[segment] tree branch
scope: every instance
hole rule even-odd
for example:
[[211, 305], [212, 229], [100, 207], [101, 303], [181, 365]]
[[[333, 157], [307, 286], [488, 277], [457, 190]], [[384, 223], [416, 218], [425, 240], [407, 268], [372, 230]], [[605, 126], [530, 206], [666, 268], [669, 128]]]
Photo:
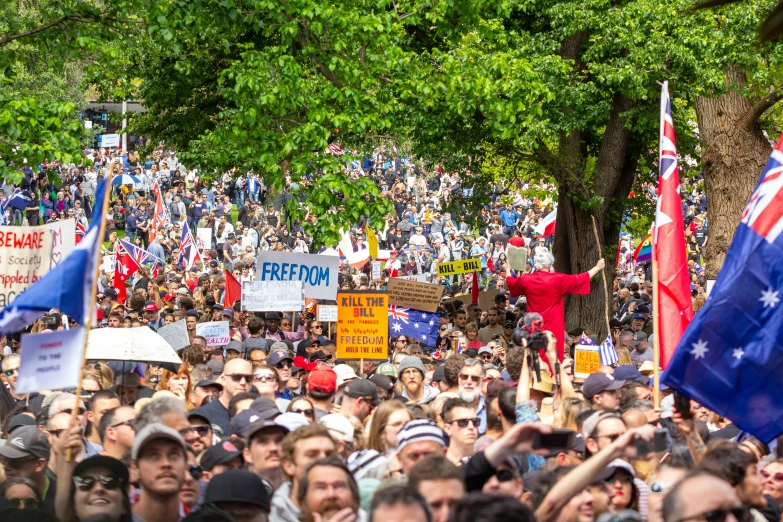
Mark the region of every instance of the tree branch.
[[743, 117], [742, 124], [745, 129], [750, 129], [766, 111], [772, 107], [783, 98], [783, 86], [778, 86], [772, 90], [769, 94], [757, 102], [749, 112]]
[[51, 28], [72, 20], [80, 19], [75, 15], [67, 15], [31, 30], [16, 34], [0, 38], [0, 47], [13, 41], [42, 33]]

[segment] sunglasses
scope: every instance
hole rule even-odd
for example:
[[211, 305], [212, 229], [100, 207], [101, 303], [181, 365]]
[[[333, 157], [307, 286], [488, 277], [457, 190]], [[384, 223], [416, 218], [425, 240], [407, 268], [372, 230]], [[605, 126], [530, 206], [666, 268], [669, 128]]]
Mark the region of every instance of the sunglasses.
[[650, 486], [650, 491], [655, 494], [662, 494], [666, 492], [672, 485], [671, 483], [659, 481], [655, 481]]
[[202, 469], [199, 465], [193, 464], [188, 467], [188, 471], [191, 476], [194, 480], [200, 480], [203, 474], [203, 470]]
[[477, 376], [467, 375], [463, 374], [459, 374], [459, 379], [465, 381], [470, 381], [476, 383], [480, 383], [482, 379], [481, 377]]
[[285, 361], [282, 361], [274, 365], [276, 369], [282, 369], [286, 368], [290, 369], [291, 368], [291, 364], [289, 362]]
[[322, 329], [322, 325], [313, 325], [312, 328]]
[[285, 327], [289, 327], [290, 325], [290, 323], [281, 323], [281, 325], [279, 326]]
[[18, 368], [13, 368], [15, 369], [11, 369], [4, 371], [5, 375], [10, 377], [11, 376], [15, 373], [18, 373]]
[[495, 478], [500, 482], [509, 482], [515, 479], [515, 473], [511, 470], [505, 469], [507, 470], [502, 470], [498, 471], [494, 474]]
[[478, 429], [480, 424], [480, 418], [476, 417], [475, 418], [465, 419], [461, 419], [450, 421], [450, 423], [455, 423], [461, 428], [466, 428], [468, 425], [468, 423], [472, 423], [472, 425]]
[[[80, 407], [76, 409], [77, 415], [84, 415], [86, 411], [85, 407]], [[73, 408], [67, 408], [60, 411], [70, 415], [73, 414], [74, 410]]]
[[488, 361], [492, 360], [493, 356], [489, 354], [482, 354], [481, 358], [484, 360]]
[[304, 415], [305, 417], [312, 418], [314, 417], [314, 410], [312, 409], [292, 409], [291, 411], [295, 413], [298, 413]]
[[83, 492], [87, 492], [91, 490], [96, 483], [99, 481], [102, 487], [108, 490], [115, 490], [119, 489], [121, 482], [119, 478], [113, 475], [104, 475], [100, 476], [73, 477], [73, 481], [76, 488]]
[[211, 430], [211, 426], [209, 425], [193, 425], [195, 426], [191, 426], [191, 429], [196, 432], [199, 436], [199, 437], [203, 437], [209, 434]]
[[275, 376], [271, 374], [260, 374], [258, 375], [254, 375], [253, 377], [253, 381], [256, 382], [274, 382], [277, 380]]
[[133, 427], [132, 424], [132, 420], [126, 420], [113, 425], [111, 425], [110, 428], [116, 428], [124, 425], [126, 426]]
[[779, 472], [772, 474], [765, 470], [761, 470], [760, 472], [761, 476], [765, 478], [765, 479], [768, 478], [772, 477], [774, 481], [783, 482], [783, 472]]
[[725, 522], [725, 521], [730, 513], [735, 517], [737, 521], [742, 522], [749, 520], [753, 518], [750, 514], [749, 509], [743, 506], [742, 507], [713, 510], [709, 511], [680, 520], [679, 522], [684, 522], [687, 520], [703, 519], [707, 522]]
[[39, 504], [38, 500], [34, 499], [12, 498], [13, 499], [8, 499], [12, 507], [16, 509], [37, 509]]
[[233, 382], [238, 383], [242, 381], [244, 379], [247, 383], [252, 382], [253, 379], [253, 375], [247, 374], [233, 374], [231, 375], [227, 376], [231, 378]]
[[407, 339], [398, 339], [397, 342], [399, 343], [403, 343], [407, 344], [408, 343]]

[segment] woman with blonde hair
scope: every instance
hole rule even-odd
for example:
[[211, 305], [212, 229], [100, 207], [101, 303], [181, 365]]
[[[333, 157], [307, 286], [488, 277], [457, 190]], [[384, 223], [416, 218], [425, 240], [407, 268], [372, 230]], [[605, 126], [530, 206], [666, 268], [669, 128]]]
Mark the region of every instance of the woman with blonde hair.
[[82, 380], [92, 380], [97, 382], [101, 390], [109, 389], [113, 386], [114, 380], [114, 374], [110, 367], [104, 363], [97, 362], [95, 363], [90, 363], [82, 369]]
[[158, 390], [169, 391], [186, 402], [187, 409], [192, 409], [194, 406], [190, 399], [190, 397], [193, 392], [193, 384], [191, 381], [187, 364], [183, 362], [176, 373], [169, 370], [163, 369], [160, 377], [160, 381], [156, 389]]
[[375, 450], [382, 453], [396, 449], [398, 443], [397, 438], [397, 434], [408, 421], [412, 420], [413, 416], [402, 401], [396, 399], [392, 399], [383, 403], [375, 410], [369, 432], [367, 443], [367, 448]]
[[554, 428], [569, 429], [578, 432], [577, 425], [577, 417], [583, 412], [591, 409], [590, 404], [586, 401], [577, 397], [562, 399], [560, 406], [557, 411], [553, 425]]

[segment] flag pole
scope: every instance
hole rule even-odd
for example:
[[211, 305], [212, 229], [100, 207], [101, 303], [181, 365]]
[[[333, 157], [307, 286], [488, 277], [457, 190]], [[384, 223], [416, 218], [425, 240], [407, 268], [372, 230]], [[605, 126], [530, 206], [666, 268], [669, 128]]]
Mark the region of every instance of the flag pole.
[[[89, 314], [84, 326], [85, 332], [81, 355], [81, 363], [79, 367], [79, 376], [75, 393], [77, 402], [71, 414], [70, 427], [74, 427], [78, 421], [78, 401], [81, 400], [82, 386], [82, 382], [81, 373], [86, 363], [86, 352], [88, 343], [88, 339], [95, 313], [95, 309], [97, 293], [97, 289], [96, 285], [100, 275], [100, 262], [101, 250], [100, 246], [96, 249], [98, 258], [95, 264], [95, 272], [91, 288]], [[98, 239], [99, 245], [102, 244], [106, 229], [106, 221], [105, 217], [108, 209], [108, 205], [111, 198], [111, 192], [112, 188], [111, 184], [117, 162], [110, 164], [107, 176], [105, 180], [106, 185], [104, 198], [102, 205], [101, 213], [99, 216], [99, 235]], [[66, 462], [72, 462], [72, 448], [67, 448], [65, 456]]]
[[659, 302], [658, 279], [658, 261], [656, 255], [656, 249], [653, 245], [652, 252], [653, 295], [653, 331], [654, 335], [653, 350], [654, 379], [653, 402], [655, 411], [660, 413], [660, 374], [659, 370], [660, 364], [660, 335]]
[[[601, 274], [602, 278], [605, 297], [605, 317], [607, 329], [607, 335], [611, 335], [610, 316], [610, 312], [608, 292], [605, 270], [601, 270]], [[595, 217], [591, 215], [594, 234], [599, 254], [599, 259], [603, 258], [601, 249], [601, 245], [597, 229]]]

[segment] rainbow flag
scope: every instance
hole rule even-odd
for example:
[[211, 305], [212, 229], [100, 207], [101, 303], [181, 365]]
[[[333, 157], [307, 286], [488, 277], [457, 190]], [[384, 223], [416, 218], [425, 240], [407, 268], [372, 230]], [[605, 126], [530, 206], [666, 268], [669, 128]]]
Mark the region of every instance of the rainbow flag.
[[634, 260], [638, 263], [648, 261], [652, 259], [652, 255], [651, 236], [648, 234], [642, 241], [636, 249], [634, 253]]

